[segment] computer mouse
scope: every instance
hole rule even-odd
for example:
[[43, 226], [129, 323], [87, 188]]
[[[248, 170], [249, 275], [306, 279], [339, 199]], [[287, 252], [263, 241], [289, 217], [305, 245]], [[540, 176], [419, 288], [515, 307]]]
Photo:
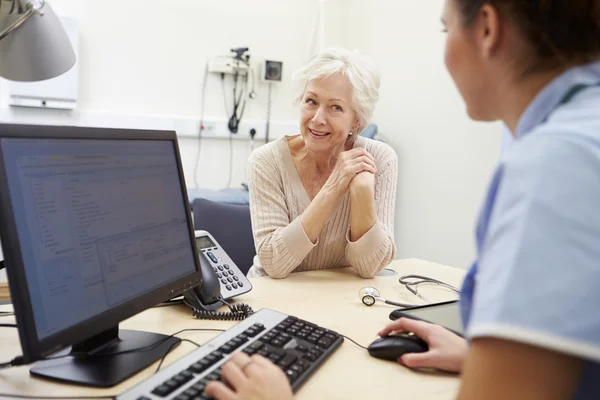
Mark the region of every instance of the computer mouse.
[[398, 358], [407, 353], [418, 353], [425, 352], [429, 349], [427, 343], [418, 337], [410, 334], [399, 334], [401, 335], [388, 336], [377, 339], [370, 344], [368, 348], [369, 354], [373, 357], [394, 361], [397, 361]]

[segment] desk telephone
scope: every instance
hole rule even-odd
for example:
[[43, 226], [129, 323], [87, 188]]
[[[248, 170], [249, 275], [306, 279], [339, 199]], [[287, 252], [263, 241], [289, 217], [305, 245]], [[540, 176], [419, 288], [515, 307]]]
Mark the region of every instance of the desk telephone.
[[[198, 229], [195, 233], [196, 243], [198, 250], [203, 281], [202, 285], [185, 293], [184, 298], [184, 303], [191, 307], [195, 317], [205, 319], [232, 320], [241, 320], [252, 314], [253, 310], [247, 304], [240, 304], [230, 305], [227, 300], [248, 292], [252, 289], [252, 285], [210, 233]], [[230, 312], [221, 312], [213, 311], [224, 305], [230, 308]]]

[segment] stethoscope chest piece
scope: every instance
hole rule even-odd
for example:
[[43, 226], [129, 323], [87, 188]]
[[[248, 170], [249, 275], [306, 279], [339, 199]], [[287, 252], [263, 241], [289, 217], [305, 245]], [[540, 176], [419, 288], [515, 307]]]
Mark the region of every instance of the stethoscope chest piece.
[[360, 289], [359, 293], [359, 297], [363, 303], [364, 304], [368, 306], [370, 306], [374, 305], [378, 298], [380, 298], [380, 293], [376, 288], [372, 287], [364, 287]]

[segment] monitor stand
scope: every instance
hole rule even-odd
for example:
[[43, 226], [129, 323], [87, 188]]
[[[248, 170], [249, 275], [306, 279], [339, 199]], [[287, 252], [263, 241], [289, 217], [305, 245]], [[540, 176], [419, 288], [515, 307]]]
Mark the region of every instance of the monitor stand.
[[[85, 341], [75, 345], [69, 350], [54, 354], [48, 358], [56, 358], [38, 362], [30, 371], [31, 375], [56, 380], [88, 386], [101, 387], [111, 387], [121, 382], [155, 362], [180, 343], [181, 339], [165, 335], [141, 331], [119, 330], [117, 326], [101, 333]], [[124, 352], [128, 353], [115, 355]]]

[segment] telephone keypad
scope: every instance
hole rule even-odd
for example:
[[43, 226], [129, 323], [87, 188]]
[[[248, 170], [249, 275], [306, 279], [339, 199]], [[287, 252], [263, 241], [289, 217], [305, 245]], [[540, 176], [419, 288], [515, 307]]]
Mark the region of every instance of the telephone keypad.
[[238, 288], [236, 287], [238, 287], [236, 283], [232, 283], [233, 288], [236, 289]]
[[223, 265], [225, 269], [229, 270], [229, 268], [230, 268], [228, 264], [225, 264]]
[[232, 289], [231, 285], [226, 285], [226, 289], [228, 290], [232, 290]]

